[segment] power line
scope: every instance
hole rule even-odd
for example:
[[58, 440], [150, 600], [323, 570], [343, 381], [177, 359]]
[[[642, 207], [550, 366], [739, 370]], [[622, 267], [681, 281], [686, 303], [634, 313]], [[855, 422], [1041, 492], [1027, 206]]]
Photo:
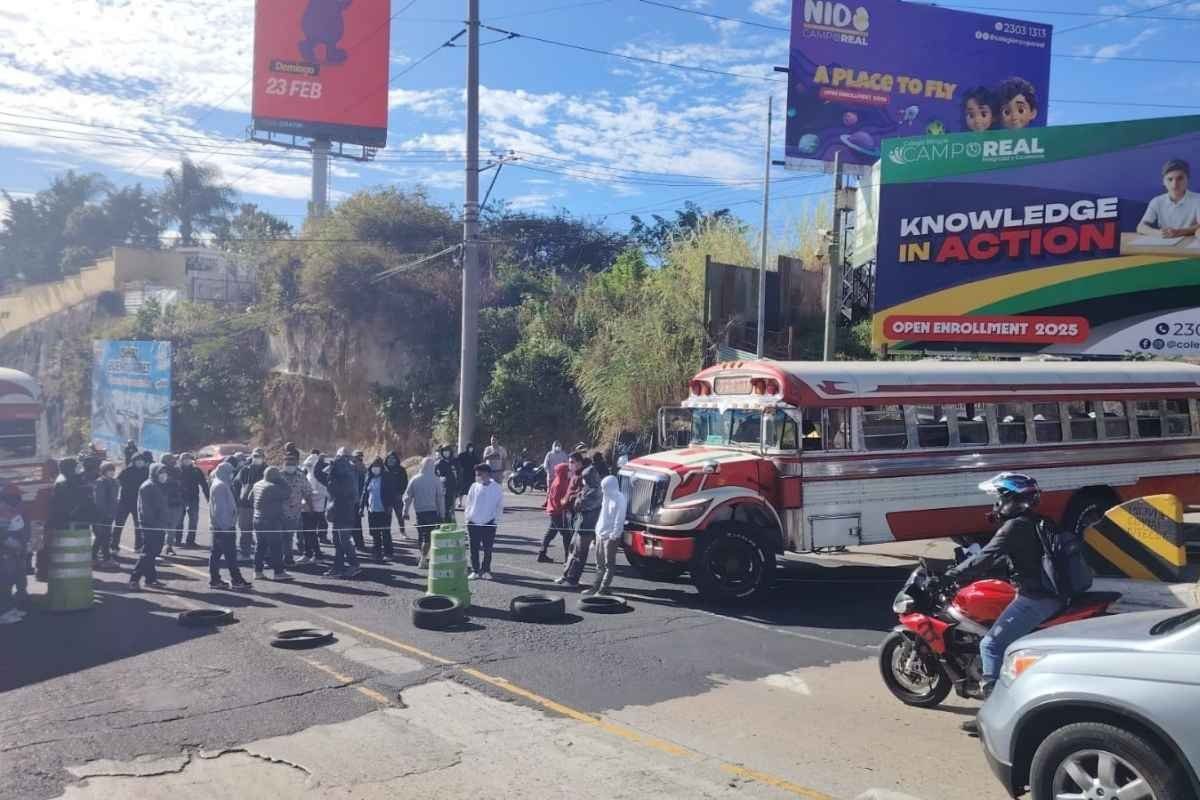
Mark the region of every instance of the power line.
[[728, 77], [778, 83], [786, 83], [786, 81], [763, 76], [725, 71], [699, 66], [683, 64], [645, 57], [631, 55], [547, 38], [529, 34], [523, 34], [487, 25], [481, 25], [480, 27], [515, 39], [519, 38], [594, 54], [618, 58], [638, 63], [652, 64], [679, 70], [697, 72]]
[[1138, 11], [1122, 14], [1113, 15], [1111, 18], [1098, 20], [1067, 28], [1055, 32], [1055, 36], [1060, 36], [1064, 34], [1069, 33], [1103, 24], [1113, 19], [1132, 18], [1138, 18], [1140, 15], [1170, 7], [1180, 5], [1189, 0], [1170, 0], [1170, 2], [1160, 4]]
[[[948, 3], [929, 3], [927, 4], [954, 9], [992, 11], [1017, 14], [1024, 13], [1060, 16], [1095, 17], [1104, 18], [1104, 21], [1123, 18], [1129, 15], [1125, 14], [1081, 11], [1068, 11], [1037, 8], [1014, 8], [980, 5], [972, 5]], [[1137, 19], [1143, 20], [1192, 22], [1200, 22], [1200, 17], [1188, 16], [1151, 15], [1139, 14]]]
[[583, 2], [577, 2], [514, 13], [487, 17], [486, 20], [496, 20], [534, 16], [554, 12], [579, 8], [593, 6], [609, 4], [615, 0], [586, 0]]

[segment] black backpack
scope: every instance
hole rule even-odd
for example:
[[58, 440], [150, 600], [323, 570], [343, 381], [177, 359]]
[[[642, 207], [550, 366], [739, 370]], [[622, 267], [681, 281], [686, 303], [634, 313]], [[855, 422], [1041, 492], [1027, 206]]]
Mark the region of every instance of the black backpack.
[[1086, 546], [1082, 538], [1073, 531], [1063, 531], [1050, 520], [1043, 517], [1038, 520], [1036, 527], [1043, 551], [1042, 563], [1043, 581], [1049, 591], [1068, 601], [1089, 590], [1093, 583], [1093, 573], [1086, 559], [1085, 550]]

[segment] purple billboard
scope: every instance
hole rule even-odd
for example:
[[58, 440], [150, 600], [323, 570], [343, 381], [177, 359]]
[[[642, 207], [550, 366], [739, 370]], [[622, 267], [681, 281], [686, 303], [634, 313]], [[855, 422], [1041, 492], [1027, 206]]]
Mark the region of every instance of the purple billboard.
[[849, 173], [862, 173], [880, 158], [880, 143], [884, 138], [1044, 126], [1049, 82], [1052, 26], [893, 0], [860, 0], [842, 3], [828, 0], [793, 0], [786, 140], [786, 157], [790, 168], [828, 170], [836, 155]]

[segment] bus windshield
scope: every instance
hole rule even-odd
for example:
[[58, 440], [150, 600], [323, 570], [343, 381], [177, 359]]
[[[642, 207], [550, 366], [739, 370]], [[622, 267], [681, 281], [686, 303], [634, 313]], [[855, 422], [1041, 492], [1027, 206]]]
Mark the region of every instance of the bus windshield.
[[759, 447], [761, 442], [762, 410], [727, 410], [723, 412], [715, 409], [694, 409], [692, 415], [692, 445]]

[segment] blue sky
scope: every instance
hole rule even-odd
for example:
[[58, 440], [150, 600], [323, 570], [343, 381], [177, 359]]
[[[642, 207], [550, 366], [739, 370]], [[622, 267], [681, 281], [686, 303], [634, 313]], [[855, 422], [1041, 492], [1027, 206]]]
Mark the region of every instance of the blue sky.
[[[253, 22], [253, 0], [58, 0], [36, 4], [6, 0], [0, 8], [0, 187], [18, 196], [38, 190], [65, 168], [103, 172], [119, 185], [139, 181], [153, 186], [182, 152], [219, 167], [243, 197], [300, 224], [309, 192], [309, 166], [302, 156], [246, 143]], [[522, 209], [546, 211], [562, 207], [624, 230], [632, 213], [666, 213], [690, 199], [706, 207], [729, 207], [750, 221], [758, 221], [766, 97], [773, 92], [782, 111], [784, 84], [674, 70], [521, 39], [506, 41], [485, 30], [482, 55], [483, 151], [514, 151], [518, 160], [503, 170], [493, 196]], [[1056, 124], [1200, 113], [1200, 63], [1194, 43], [1200, 33], [1200, 1], [1135, 0], [1100, 4], [1083, 0], [978, 0], [939, 4], [1052, 23], [1056, 27], [1049, 120]], [[729, 72], [775, 78], [770, 68], [787, 62], [787, 33], [692, 15], [635, 0], [481, 0], [484, 24], [569, 43]], [[459, 203], [462, 195], [462, 116], [465, 49], [443, 49], [395, 81], [392, 87], [389, 146], [372, 165], [337, 161], [333, 178], [334, 199], [370, 185], [425, 186], [439, 202]], [[417, 0], [392, 22], [392, 74], [398, 73], [461, 28], [467, 0]], [[771, 229], [780, 238], [824, 196], [825, 179], [776, 169]], [[788, 25], [791, 0], [662, 0], [670, 4], [770, 25]], [[782, 124], [776, 118], [776, 158], [782, 158]], [[393, 13], [409, 6], [409, 0], [392, 0]], [[1192, 63], [1153, 63], [1138, 59], [1175, 59]]]

